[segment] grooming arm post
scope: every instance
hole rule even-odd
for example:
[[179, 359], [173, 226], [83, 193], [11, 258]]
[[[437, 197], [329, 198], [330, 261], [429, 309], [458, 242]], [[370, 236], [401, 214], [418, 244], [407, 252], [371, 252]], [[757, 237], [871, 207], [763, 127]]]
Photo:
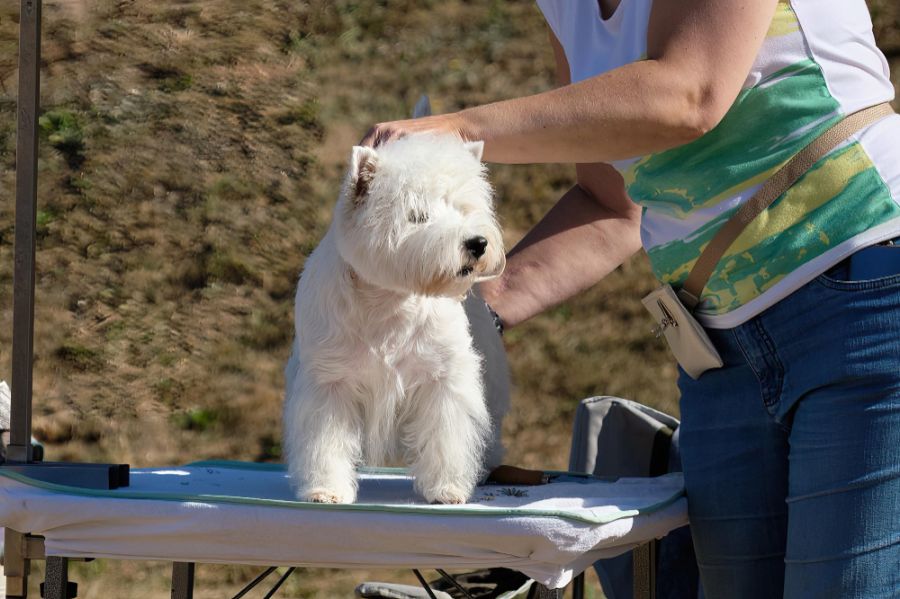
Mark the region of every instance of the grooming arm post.
[[11, 425], [8, 460], [22, 462], [31, 461], [31, 417], [35, 271], [35, 242], [37, 171], [37, 121], [39, 108], [41, 0], [21, 0], [17, 117], [16, 185], [13, 346], [11, 388]]
[[19, 84], [17, 102], [16, 194], [14, 266], [13, 345], [11, 385], [10, 439], [5, 467], [30, 477], [55, 483], [106, 489], [128, 486], [129, 473], [127, 464], [88, 464], [44, 463], [39, 455], [36, 460], [31, 443], [32, 421], [32, 396], [35, 284], [36, 221], [38, 158], [38, 119], [40, 103], [40, 84], [41, 0], [21, 0], [19, 52]]

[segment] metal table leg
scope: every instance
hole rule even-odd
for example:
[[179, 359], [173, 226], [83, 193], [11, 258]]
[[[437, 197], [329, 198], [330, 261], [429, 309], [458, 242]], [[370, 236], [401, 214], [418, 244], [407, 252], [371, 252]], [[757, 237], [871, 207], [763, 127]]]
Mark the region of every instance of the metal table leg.
[[171, 599], [193, 599], [193, 593], [195, 566], [194, 562], [173, 562], [172, 576]]
[[563, 599], [565, 589], [550, 589], [541, 584], [535, 583], [531, 588], [527, 597], [527, 599]]
[[25, 535], [6, 527], [4, 545], [4, 573], [6, 577], [6, 599], [27, 599], [28, 576], [30, 568], [30, 561], [26, 558], [25, 543]]
[[46, 562], [45, 580], [44, 582], [42, 595], [44, 599], [74, 599], [77, 594], [77, 586], [68, 581], [68, 558], [62, 557], [47, 557]]
[[583, 572], [575, 577], [572, 584], [572, 599], [584, 599], [585, 589], [585, 572]]
[[638, 547], [633, 550], [633, 599], [655, 599], [656, 595], [656, 541], [654, 540]]

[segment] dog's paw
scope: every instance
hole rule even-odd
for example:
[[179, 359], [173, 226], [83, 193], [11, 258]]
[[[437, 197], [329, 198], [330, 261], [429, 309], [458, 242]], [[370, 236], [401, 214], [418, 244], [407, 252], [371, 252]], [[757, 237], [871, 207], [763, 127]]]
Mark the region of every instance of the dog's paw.
[[332, 491], [320, 489], [303, 494], [303, 499], [306, 501], [318, 503], [329, 503], [333, 504], [346, 503], [352, 503], [355, 499]]
[[444, 504], [463, 504], [467, 502], [469, 495], [461, 489], [457, 487], [447, 487], [445, 488], [436, 490], [435, 492], [430, 492], [425, 494], [425, 498], [431, 503]]

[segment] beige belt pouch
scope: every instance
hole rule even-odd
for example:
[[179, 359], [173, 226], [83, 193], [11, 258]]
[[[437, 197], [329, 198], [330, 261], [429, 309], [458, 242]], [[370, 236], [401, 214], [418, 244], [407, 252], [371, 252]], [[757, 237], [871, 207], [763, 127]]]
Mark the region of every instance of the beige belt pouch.
[[657, 337], [664, 336], [672, 352], [685, 372], [695, 379], [707, 370], [721, 367], [723, 362], [704, 329], [688, 311], [679, 300], [671, 286], [666, 285], [655, 290], [642, 299], [642, 303], [652, 315], [657, 325], [653, 330]]

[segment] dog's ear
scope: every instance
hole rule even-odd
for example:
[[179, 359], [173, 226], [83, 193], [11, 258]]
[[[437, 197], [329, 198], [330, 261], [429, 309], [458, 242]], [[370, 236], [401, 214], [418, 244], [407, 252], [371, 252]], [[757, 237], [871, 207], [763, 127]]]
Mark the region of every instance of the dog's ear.
[[351, 194], [354, 204], [360, 204], [368, 194], [370, 184], [375, 172], [377, 161], [377, 153], [373, 148], [364, 146], [353, 146], [349, 167], [350, 177], [350, 186]]
[[468, 142], [464, 142], [464, 147], [477, 159], [475, 160], [481, 161], [483, 155], [484, 143], [483, 141], [470, 141]]

